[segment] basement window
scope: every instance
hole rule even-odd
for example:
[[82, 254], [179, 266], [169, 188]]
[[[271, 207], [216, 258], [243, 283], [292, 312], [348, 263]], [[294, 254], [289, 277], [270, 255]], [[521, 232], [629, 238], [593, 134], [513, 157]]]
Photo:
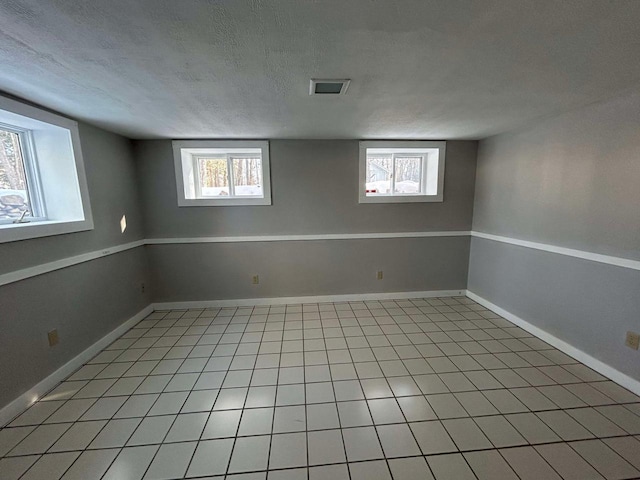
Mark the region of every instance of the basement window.
[[178, 206], [226, 206], [271, 205], [268, 141], [174, 141], [173, 145], [178, 199]]
[[93, 229], [93, 225], [81, 151], [77, 123], [67, 118], [0, 96], [0, 243]]
[[362, 141], [360, 145], [360, 168], [359, 203], [394, 203], [417, 202], [443, 202], [443, 196], [445, 155], [446, 143], [430, 141]]

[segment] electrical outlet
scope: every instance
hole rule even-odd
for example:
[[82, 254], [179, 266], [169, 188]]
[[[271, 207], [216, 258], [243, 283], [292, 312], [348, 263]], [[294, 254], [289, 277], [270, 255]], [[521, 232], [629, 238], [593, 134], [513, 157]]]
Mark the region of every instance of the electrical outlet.
[[628, 331], [626, 334], [625, 344], [626, 346], [635, 350], [638, 350], [640, 345], [640, 334], [639, 334], [635, 332]]
[[141, 293], [145, 293], [145, 283], [141, 283], [140, 286]]
[[252, 278], [252, 283], [255, 284], [259, 284], [259, 275], [254, 275]]
[[57, 329], [48, 332], [48, 338], [49, 346], [54, 346], [58, 344], [59, 342], [59, 338], [58, 334]]
[[378, 280], [382, 280], [383, 278], [383, 271], [377, 271], [377, 278]]

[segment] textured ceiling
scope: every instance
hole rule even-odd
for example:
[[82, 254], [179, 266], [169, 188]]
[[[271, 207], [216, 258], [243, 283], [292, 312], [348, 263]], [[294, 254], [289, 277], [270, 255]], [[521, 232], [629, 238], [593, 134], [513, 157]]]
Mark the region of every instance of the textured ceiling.
[[[134, 138], [471, 138], [481, 138], [602, 99], [640, 84], [640, 1], [540, 0], [263, 0], [1, 0], [0, 5], [0, 90]], [[309, 78], [352, 78], [347, 95], [338, 97], [308, 96]]]

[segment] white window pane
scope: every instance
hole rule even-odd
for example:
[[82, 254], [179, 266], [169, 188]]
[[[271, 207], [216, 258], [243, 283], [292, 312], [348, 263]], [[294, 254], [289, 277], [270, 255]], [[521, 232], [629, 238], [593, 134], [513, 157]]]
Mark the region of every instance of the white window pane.
[[388, 195], [391, 190], [392, 166], [392, 156], [387, 156], [377, 155], [375, 156], [368, 156], [366, 162], [366, 177], [365, 190], [367, 196]]
[[201, 195], [204, 197], [229, 196], [231, 193], [229, 185], [229, 180], [226, 157], [221, 158], [199, 158], [198, 161]]
[[232, 156], [233, 178], [236, 196], [263, 196], [262, 178], [262, 165], [260, 157], [253, 157], [233, 158]]
[[0, 220], [8, 220], [20, 218], [26, 211], [25, 217], [32, 217], [25, 165], [20, 145], [20, 139], [18, 134], [10, 131], [0, 129]]
[[394, 193], [403, 194], [421, 194], [421, 181], [422, 157], [396, 157], [395, 162], [395, 178]]

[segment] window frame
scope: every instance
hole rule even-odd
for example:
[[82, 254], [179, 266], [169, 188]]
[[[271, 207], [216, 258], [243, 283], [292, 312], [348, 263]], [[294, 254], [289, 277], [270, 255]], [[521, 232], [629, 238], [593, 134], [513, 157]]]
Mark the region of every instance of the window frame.
[[[430, 202], [444, 202], [444, 184], [446, 153], [446, 141], [419, 141], [415, 140], [409, 141], [391, 140], [389, 141], [359, 141], [359, 203], [407, 203]], [[392, 156], [391, 171], [390, 194], [367, 195], [366, 191], [367, 153], [368, 149], [384, 149], [395, 150], [385, 155]], [[396, 158], [411, 158], [414, 157], [421, 157], [420, 187], [421, 193], [415, 194], [395, 193], [395, 176]], [[438, 150], [438, 173], [436, 194], [427, 194], [427, 170], [426, 165], [428, 152], [417, 152], [414, 150]], [[385, 154], [373, 152], [372, 156]]]
[[[0, 244], [10, 242], [91, 230], [94, 226], [85, 171], [78, 126], [76, 121], [4, 96], [0, 96], [0, 117], [14, 118], [14, 122], [0, 119], [0, 129], [18, 134], [31, 210], [38, 216], [24, 217], [26, 221], [17, 223], [12, 219], [0, 220]], [[47, 195], [53, 206], [56, 202], [57, 196], [53, 193], [55, 182], [42, 177], [41, 160], [38, 150], [45, 151], [45, 156], [50, 166], [63, 160], [65, 169], [73, 169], [75, 174], [67, 179], [73, 186], [76, 197], [76, 204], [63, 212], [58, 204], [57, 209], [47, 207]], [[56, 151], [51, 145], [38, 148], [33, 132], [37, 130], [42, 132], [55, 131], [57, 135], [63, 134], [68, 143], [65, 147], [71, 155], [60, 160], [52, 152]], [[30, 124], [33, 128], [25, 127]]]
[[[24, 218], [28, 218], [28, 223], [42, 222], [47, 220], [46, 209], [44, 203], [36, 153], [33, 143], [33, 137], [31, 131], [27, 129], [16, 127], [16, 126], [0, 122], [0, 130], [13, 133], [18, 136], [20, 151], [20, 155], [22, 158], [22, 163], [25, 173], [29, 203], [32, 215]], [[14, 224], [16, 219], [0, 219], [0, 225]]]
[[[269, 152], [269, 141], [252, 141], [232, 140], [225, 141], [217, 140], [173, 140], [173, 145], [178, 207], [205, 206], [260, 206], [271, 205], [270, 171]], [[233, 171], [233, 159], [255, 158], [255, 153], [241, 151], [244, 149], [260, 149], [262, 190], [263, 194], [261, 197], [250, 195], [235, 195], [215, 197], [202, 196], [198, 161], [203, 158], [227, 158], [227, 172], [230, 192], [235, 190]], [[193, 174], [193, 188], [196, 198], [190, 198], [186, 197], [184, 165], [190, 161]], [[234, 150], [234, 152], [214, 153], [208, 155], [204, 152], [189, 153], [190, 150], [205, 150], [207, 149], [225, 150], [224, 149]]]
[[[193, 162], [195, 190], [197, 199], [217, 199], [218, 197], [207, 196], [202, 194], [202, 184], [200, 180], [200, 167], [199, 162], [204, 159], [218, 159], [222, 160], [226, 158], [227, 170], [230, 194], [223, 199], [233, 200], [231, 199], [252, 199], [261, 198], [254, 195], [240, 195], [235, 193], [236, 185], [234, 184], [235, 178], [233, 170], [233, 160], [243, 160], [256, 158], [256, 155], [248, 152], [243, 152], [239, 153], [230, 153], [210, 155], [193, 155]], [[262, 181], [262, 154], [260, 159], [261, 163], [260, 176]], [[264, 194], [264, 185], [263, 187], [263, 196]], [[265, 182], [261, 181], [262, 185]]]

